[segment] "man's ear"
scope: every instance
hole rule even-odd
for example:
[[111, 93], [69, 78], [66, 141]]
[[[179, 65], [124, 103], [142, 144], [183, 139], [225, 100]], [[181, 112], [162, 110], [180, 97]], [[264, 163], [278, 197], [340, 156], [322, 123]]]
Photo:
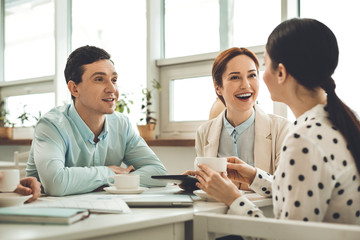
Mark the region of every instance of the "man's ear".
[[281, 84], [285, 83], [287, 79], [288, 75], [286, 68], [282, 63], [279, 63], [278, 67], [277, 72], [278, 83]]
[[75, 98], [79, 96], [78, 88], [76, 87], [78, 87], [76, 83], [74, 81], [70, 80], [67, 85], [70, 92], [72, 96], [76, 97]]

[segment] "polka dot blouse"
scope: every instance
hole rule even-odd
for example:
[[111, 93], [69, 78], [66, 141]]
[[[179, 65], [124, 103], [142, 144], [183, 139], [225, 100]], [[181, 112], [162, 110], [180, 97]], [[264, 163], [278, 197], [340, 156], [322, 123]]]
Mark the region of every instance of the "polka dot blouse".
[[[281, 219], [294, 219], [298, 220], [355, 224], [360, 224], [360, 177], [353, 158], [347, 147], [346, 141], [339, 131], [328, 118], [325, 105], [318, 105], [305, 113], [296, 120], [293, 127], [284, 142], [280, 156], [280, 163], [273, 176], [257, 168], [257, 175], [250, 187], [259, 194], [273, 198], [274, 212], [275, 217]], [[263, 217], [262, 212], [250, 201], [243, 195], [235, 200], [230, 207], [229, 214], [237, 214], [255, 217]]]

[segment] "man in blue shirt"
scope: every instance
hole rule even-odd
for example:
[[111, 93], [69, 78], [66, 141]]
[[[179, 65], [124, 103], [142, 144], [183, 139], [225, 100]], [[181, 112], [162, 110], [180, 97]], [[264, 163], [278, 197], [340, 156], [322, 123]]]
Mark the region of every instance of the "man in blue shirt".
[[[117, 74], [110, 56], [105, 50], [91, 46], [83, 46], [71, 53], [67, 61], [65, 72], [66, 81], [73, 100], [72, 104], [54, 108], [40, 119], [36, 126], [26, 171], [28, 176], [37, 177], [41, 182], [45, 192], [50, 195], [59, 196], [90, 192], [102, 186], [107, 184], [107, 177], [122, 173], [132, 173], [140, 175], [140, 181], [143, 186], [163, 186], [167, 184], [151, 178], [151, 175], [162, 175], [167, 174], [166, 169], [146, 143], [133, 129], [127, 117], [114, 111], [119, 95], [117, 84]], [[121, 163], [125, 164], [127, 168], [120, 167]]]

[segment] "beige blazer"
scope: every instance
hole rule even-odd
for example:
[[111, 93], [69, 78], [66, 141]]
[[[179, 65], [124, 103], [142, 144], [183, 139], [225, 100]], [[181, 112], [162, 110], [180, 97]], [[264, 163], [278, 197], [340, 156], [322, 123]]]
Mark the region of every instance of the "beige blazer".
[[[278, 165], [279, 158], [283, 141], [289, 130], [291, 124], [286, 118], [271, 114], [267, 114], [256, 105], [255, 106], [255, 131], [254, 154], [254, 166], [272, 174], [273, 174]], [[197, 129], [195, 145], [197, 156], [207, 156], [216, 157], [218, 153], [219, 143], [220, 136], [223, 124], [223, 117], [225, 113], [225, 110], [215, 118], [204, 123]]]

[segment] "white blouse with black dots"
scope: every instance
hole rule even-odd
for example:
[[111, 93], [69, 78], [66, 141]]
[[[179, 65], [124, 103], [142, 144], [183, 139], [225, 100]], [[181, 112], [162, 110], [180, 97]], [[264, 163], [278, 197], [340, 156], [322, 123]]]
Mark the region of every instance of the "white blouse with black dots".
[[[294, 122], [294, 126], [286, 138], [281, 152], [279, 165], [273, 176], [257, 168], [257, 175], [250, 187], [256, 192], [264, 196], [273, 197], [274, 213], [275, 217], [281, 219], [294, 219], [298, 220], [355, 224], [360, 224], [360, 177], [353, 158], [347, 147], [346, 141], [339, 131], [328, 118], [325, 105], [319, 104], [302, 115]], [[263, 218], [262, 212], [250, 201], [243, 195], [235, 200], [229, 208], [229, 214], [237, 214]]]

